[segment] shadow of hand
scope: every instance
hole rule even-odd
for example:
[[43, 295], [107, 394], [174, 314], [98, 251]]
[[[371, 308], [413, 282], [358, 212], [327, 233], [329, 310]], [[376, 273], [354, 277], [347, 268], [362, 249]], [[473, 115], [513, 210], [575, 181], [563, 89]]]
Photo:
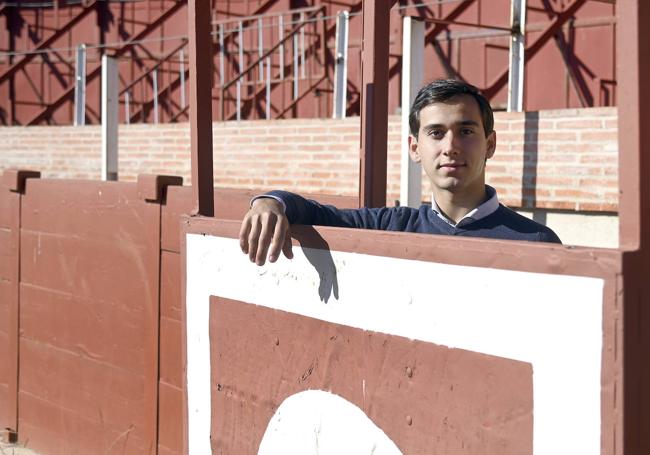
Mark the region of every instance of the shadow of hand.
[[333, 260], [328, 244], [322, 236], [311, 226], [303, 226], [292, 231], [293, 237], [299, 241], [306, 257], [310, 263], [316, 270], [319, 276], [319, 296], [321, 301], [328, 303], [333, 292], [335, 299], [339, 300], [339, 292], [336, 267]]

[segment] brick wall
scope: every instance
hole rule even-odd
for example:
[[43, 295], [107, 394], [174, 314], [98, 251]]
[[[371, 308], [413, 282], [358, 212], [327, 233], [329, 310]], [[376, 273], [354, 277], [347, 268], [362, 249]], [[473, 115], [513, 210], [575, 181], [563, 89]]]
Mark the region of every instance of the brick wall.
[[[494, 158], [488, 162], [488, 182], [497, 188], [503, 202], [513, 207], [592, 211], [617, 211], [618, 179], [617, 113], [616, 108], [590, 108], [519, 113], [496, 113], [497, 151]], [[215, 185], [234, 188], [281, 188], [303, 192], [355, 196], [358, 191], [358, 117], [342, 120], [318, 119], [270, 121], [246, 121], [214, 124]], [[0, 127], [0, 171], [12, 167], [39, 169], [45, 177], [98, 179], [100, 175], [101, 145], [100, 126], [73, 127]], [[184, 124], [121, 125], [119, 131], [119, 179], [133, 181], [138, 173], [161, 173], [182, 175], [189, 184], [190, 165], [189, 125]], [[388, 204], [399, 198], [400, 146], [400, 117], [390, 117], [388, 135]], [[423, 196], [428, 201], [430, 190], [428, 182], [423, 178]]]

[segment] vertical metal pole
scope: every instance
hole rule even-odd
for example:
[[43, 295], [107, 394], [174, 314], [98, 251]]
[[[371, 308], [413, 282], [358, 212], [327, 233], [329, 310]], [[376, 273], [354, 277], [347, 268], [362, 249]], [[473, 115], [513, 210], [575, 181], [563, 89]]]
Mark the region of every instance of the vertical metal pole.
[[224, 25], [222, 22], [219, 26], [219, 52], [220, 74], [220, 84], [222, 87], [225, 83], [225, 73], [224, 75], [225, 68], [224, 53], [225, 55], [224, 46]]
[[264, 66], [262, 58], [264, 52], [263, 49], [263, 24], [261, 16], [258, 20], [258, 49], [259, 65], [258, 64], [259, 71], [259, 80], [264, 82]]
[[523, 108], [524, 84], [525, 62], [525, 32], [526, 10], [526, 0], [512, 0], [511, 9], [511, 19], [512, 33], [510, 42], [509, 61], [510, 68], [508, 86], [508, 101], [507, 110], [510, 112], [521, 112]]
[[301, 72], [301, 78], [306, 78], [305, 71], [305, 26], [304, 22], [305, 18], [304, 12], [300, 12], [300, 50]]
[[186, 104], [185, 79], [184, 56], [184, 52], [181, 48], [179, 57], [180, 61], [180, 98], [181, 108], [185, 110]]
[[127, 90], [125, 93], [125, 122], [127, 125], [130, 124], [130, 91]]
[[422, 172], [421, 165], [411, 160], [409, 153], [409, 110], [422, 83], [424, 68], [424, 50], [425, 30], [424, 23], [412, 17], [404, 16], [403, 21], [403, 31], [402, 72], [401, 145], [400, 201], [402, 205], [416, 208], [420, 206], [422, 201]]
[[154, 117], [154, 123], [157, 124], [159, 123], [158, 89], [158, 71], [159, 70], [155, 69], [152, 75], [153, 95]]
[[238, 79], [236, 83], [236, 117], [237, 121], [241, 121], [241, 79]]
[[362, 5], [363, 22], [361, 104], [361, 127], [359, 203], [365, 207], [382, 207], [386, 204], [387, 150], [388, 86], [389, 13], [393, 1], [382, 0], [378, 1], [364, 1]]
[[299, 61], [298, 48], [298, 37], [294, 32], [293, 39], [293, 98], [295, 101], [298, 97], [298, 88], [299, 80], [298, 82], [299, 72], [298, 65]]
[[86, 86], [86, 48], [85, 44], [81, 44], [77, 47], [76, 54], [75, 79], [75, 89], [74, 93], [75, 103], [75, 109], [74, 126], [81, 126], [85, 125], [85, 108]]
[[[212, 125], [212, 54], [210, 34], [210, 2], [201, 0], [188, 0], [188, 22], [190, 57], [190, 100], [191, 167], [193, 207], [192, 214], [214, 217], [214, 201], [213, 152]], [[190, 433], [190, 453], [209, 453], [211, 450], [209, 438], [198, 441], [196, 445], [192, 446], [195, 435]], [[188, 406], [194, 411], [193, 405], [199, 407], [207, 414], [209, 420], [210, 403], [199, 403], [194, 402], [188, 391]], [[209, 388], [210, 384], [208, 376], [205, 385]]]
[[104, 181], [114, 181], [118, 179], [118, 100], [119, 96], [118, 83], [118, 64], [117, 60], [105, 54], [102, 57], [102, 91], [101, 95], [102, 147], [102, 158], [101, 179]]
[[243, 29], [243, 25], [242, 21], [238, 21], [238, 43], [239, 47], [238, 51], [239, 73], [243, 73], [242, 72], [244, 68], [244, 61], [243, 48], [244, 44]]
[[349, 15], [349, 11], [342, 11], [337, 14], [336, 32], [335, 69], [334, 85], [333, 108], [333, 118], [341, 119], [346, 117], [347, 97], [347, 71], [348, 49], [348, 39], [349, 35], [348, 31]]
[[280, 77], [279, 75], [280, 80], [284, 80], [284, 56], [285, 52], [284, 41], [284, 28], [283, 17], [281, 14], [279, 17], [279, 40], [280, 44], [279, 49], [279, 59]]
[[271, 60], [269, 56], [266, 59], [266, 119], [269, 120], [271, 119]]

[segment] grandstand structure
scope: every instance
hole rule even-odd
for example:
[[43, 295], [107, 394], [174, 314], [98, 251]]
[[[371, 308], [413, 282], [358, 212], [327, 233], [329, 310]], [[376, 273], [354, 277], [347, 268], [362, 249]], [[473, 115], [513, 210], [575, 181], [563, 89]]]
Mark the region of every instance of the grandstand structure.
[[[157, 123], [188, 121], [188, 77], [187, 0], [12, 0], [0, 4], [0, 125], [45, 125], [96, 124], [101, 122], [101, 64], [104, 54], [118, 62], [119, 123]], [[337, 65], [344, 65], [348, 74], [341, 90], [345, 104], [344, 115], [360, 115], [361, 0], [228, 0], [211, 2], [212, 102], [214, 120], [332, 117], [334, 109]], [[615, 2], [611, 0], [528, 0], [525, 14], [525, 84], [523, 107], [527, 110], [616, 105], [615, 44]], [[402, 0], [392, 8], [390, 16], [389, 63], [389, 113], [396, 113], [402, 105], [400, 92], [404, 17], [412, 17], [425, 23], [423, 60], [424, 78], [459, 77], [481, 88], [497, 109], [505, 109], [507, 100], [510, 44], [514, 31], [510, 0]], [[345, 49], [337, 49], [337, 30], [343, 27], [337, 17], [346, 12], [347, 37]]]

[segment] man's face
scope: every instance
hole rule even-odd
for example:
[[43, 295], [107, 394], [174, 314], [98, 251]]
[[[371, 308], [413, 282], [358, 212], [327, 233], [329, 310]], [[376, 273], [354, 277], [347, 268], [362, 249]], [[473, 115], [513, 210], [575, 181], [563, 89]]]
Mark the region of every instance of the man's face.
[[416, 162], [421, 163], [435, 190], [446, 190], [461, 196], [466, 192], [470, 194], [483, 194], [485, 182], [485, 161], [493, 156], [496, 145], [496, 135], [493, 131], [486, 137], [478, 104], [474, 98], [469, 95], [459, 95], [443, 103], [435, 103], [420, 110], [420, 127], [417, 139], [409, 136], [409, 146], [411, 158]]

